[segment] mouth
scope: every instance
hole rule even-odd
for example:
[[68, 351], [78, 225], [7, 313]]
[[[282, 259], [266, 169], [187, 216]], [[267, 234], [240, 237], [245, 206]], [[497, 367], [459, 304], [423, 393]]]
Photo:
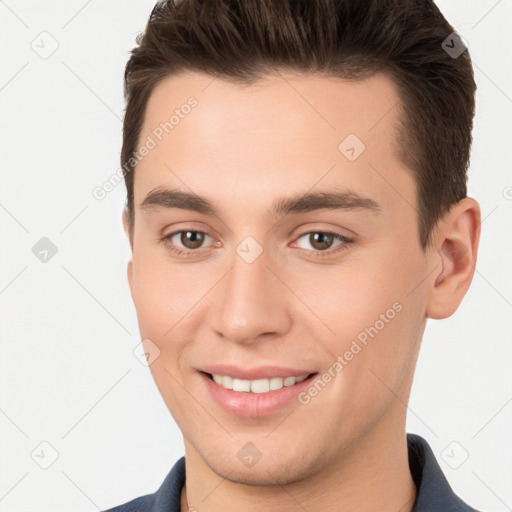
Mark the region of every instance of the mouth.
[[[230, 367], [230, 371], [219, 368], [224, 373], [198, 371], [207, 396], [226, 413], [240, 417], [256, 419], [261, 419], [280, 413], [286, 408], [303, 406], [299, 399], [300, 395], [310, 386], [319, 372], [308, 373], [297, 371], [267, 369], [263, 371], [247, 371], [237, 370]], [[260, 377], [255, 379], [245, 379], [239, 377], [250, 376]], [[272, 377], [276, 373], [282, 374]], [[295, 372], [297, 375], [288, 375]], [[232, 376], [234, 372], [238, 376]]]
[[280, 390], [285, 387], [289, 387], [294, 386], [317, 375], [319, 372], [307, 373], [298, 376], [274, 377], [255, 379], [244, 379], [233, 377], [229, 375], [224, 375], [213, 373], [201, 372], [212, 381], [227, 390], [244, 393], [261, 394], [265, 394]]

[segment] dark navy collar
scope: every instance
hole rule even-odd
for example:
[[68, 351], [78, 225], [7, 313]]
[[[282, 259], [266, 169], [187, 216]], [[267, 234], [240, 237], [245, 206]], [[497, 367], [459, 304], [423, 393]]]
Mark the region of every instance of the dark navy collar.
[[[417, 495], [412, 512], [478, 512], [455, 495], [443, 473], [427, 441], [417, 434], [407, 434], [408, 451], [410, 471], [417, 488]], [[185, 457], [181, 457], [174, 465], [162, 484], [155, 493], [140, 497], [117, 507], [110, 509], [104, 512], [180, 512], [181, 491], [185, 481]]]
[[453, 492], [436, 459], [432, 450], [426, 440], [420, 436], [415, 434], [407, 434], [407, 438], [409, 462], [410, 471], [417, 488], [417, 495], [412, 512], [478, 512], [463, 501]]

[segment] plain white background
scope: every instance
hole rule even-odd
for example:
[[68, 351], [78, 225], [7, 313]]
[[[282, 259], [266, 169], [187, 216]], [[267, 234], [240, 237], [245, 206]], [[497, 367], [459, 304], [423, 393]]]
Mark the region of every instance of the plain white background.
[[[153, 1], [90, 0], [26, 1], [0, 0], [0, 105], [1, 109], [0, 258], [1, 385], [0, 406], [1, 451], [0, 508], [3, 512], [72, 510], [82, 512], [104, 509], [156, 490], [176, 460], [183, 454], [182, 438], [147, 369], [133, 353], [141, 340], [126, 278], [129, 245], [122, 230], [121, 213], [126, 191], [122, 182], [101, 201], [91, 194], [118, 170], [123, 109], [122, 78], [126, 59], [153, 6]], [[442, 0], [438, 6], [470, 46], [478, 89], [469, 191], [480, 202], [484, 219], [479, 261], [472, 286], [457, 313], [450, 319], [428, 323], [410, 401], [407, 430], [426, 437], [455, 491], [477, 509], [488, 511], [512, 510], [512, 343], [512, 208], [511, 139], [512, 111], [511, 49], [512, 2], [508, 0]], [[58, 252], [44, 264], [32, 252], [43, 236], [49, 238]]]

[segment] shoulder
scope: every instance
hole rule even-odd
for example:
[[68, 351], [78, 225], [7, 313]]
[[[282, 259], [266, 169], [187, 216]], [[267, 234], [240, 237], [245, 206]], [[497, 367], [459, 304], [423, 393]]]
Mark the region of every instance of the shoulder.
[[425, 439], [415, 434], [407, 434], [407, 439], [410, 470], [417, 488], [417, 497], [412, 512], [480, 512], [471, 507], [455, 494], [440, 467], [431, 448]]
[[102, 512], [180, 512], [181, 491], [185, 481], [185, 458], [181, 457], [174, 465], [157, 491], [153, 493], [138, 497], [130, 501]]
[[154, 494], [150, 494], [148, 495], [142, 496], [120, 505], [109, 509], [103, 512], [149, 512], [152, 510], [154, 503]]

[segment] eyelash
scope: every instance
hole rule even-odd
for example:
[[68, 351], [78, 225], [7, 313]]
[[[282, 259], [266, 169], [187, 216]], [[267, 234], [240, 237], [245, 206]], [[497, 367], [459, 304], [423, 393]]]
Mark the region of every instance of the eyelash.
[[[343, 242], [333, 249], [329, 249], [324, 251], [299, 248], [299, 250], [305, 251], [313, 254], [317, 257], [324, 257], [331, 256], [347, 249], [349, 245], [353, 243], [354, 239], [347, 237], [336, 232], [325, 230], [312, 230], [304, 233], [297, 237], [297, 240], [307, 235], [319, 233], [333, 236], [335, 240]], [[172, 253], [179, 256], [190, 257], [195, 253], [199, 253], [204, 247], [193, 250], [185, 250], [175, 246], [169, 245], [168, 248]], [[175, 235], [188, 231], [196, 233], [201, 233], [207, 236], [210, 236], [206, 233], [198, 230], [185, 230], [179, 230], [169, 234], [159, 239], [159, 243], [166, 243]]]

